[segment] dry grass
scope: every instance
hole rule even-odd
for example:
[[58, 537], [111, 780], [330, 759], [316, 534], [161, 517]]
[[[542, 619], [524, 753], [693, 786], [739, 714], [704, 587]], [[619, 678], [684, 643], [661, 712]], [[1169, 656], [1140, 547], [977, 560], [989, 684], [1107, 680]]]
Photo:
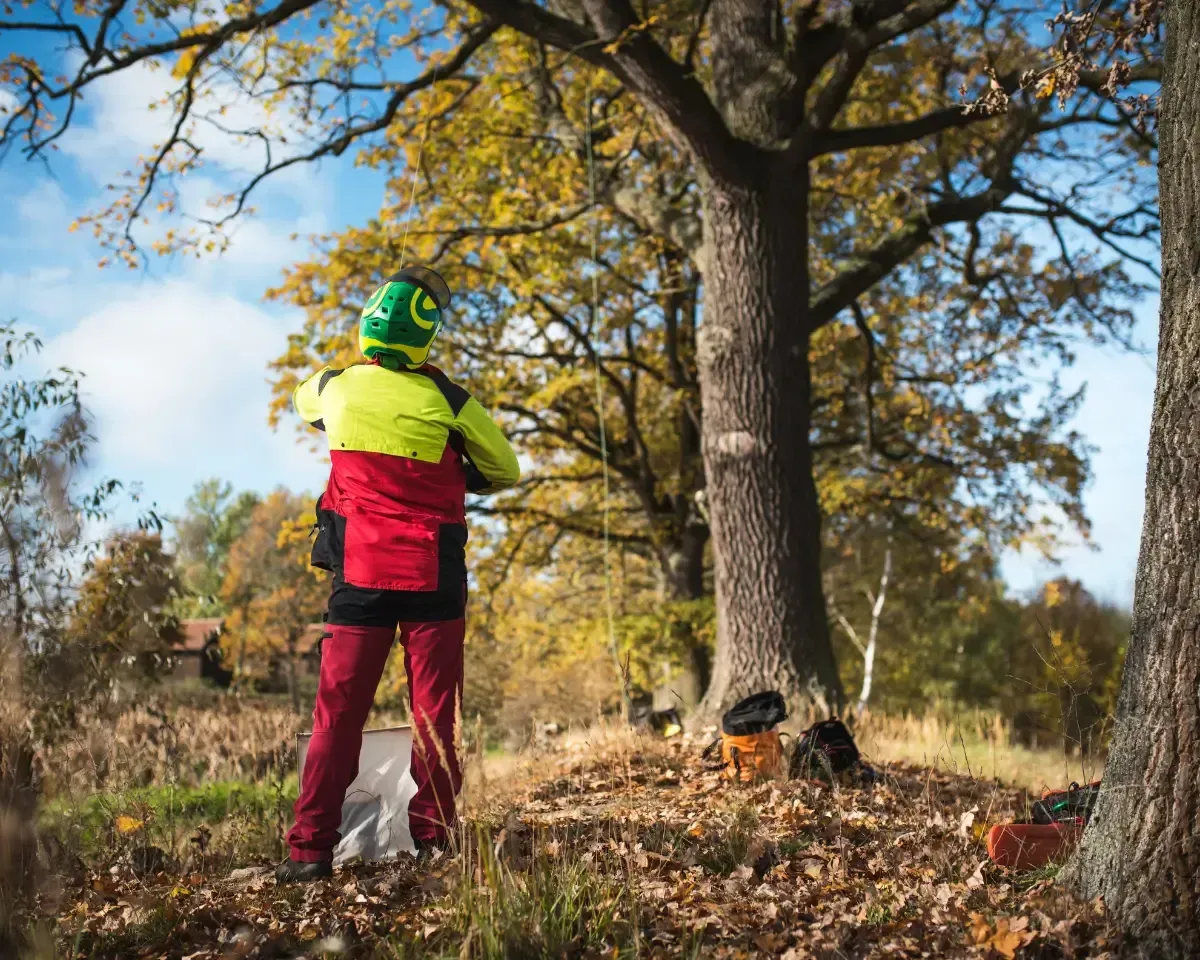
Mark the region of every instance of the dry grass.
[[[566, 955], [708, 956], [715, 936], [754, 956], [806, 941], [776, 924], [765, 939], [743, 904], [751, 870], [765, 857], [788, 867], [775, 875], [782, 896], [813, 887], [812, 902], [795, 906], [796, 917], [822, 916], [849, 937], [858, 929], [891, 937], [922, 904], [944, 929], [947, 955], [961, 955], [957, 923], [979, 909], [1021, 910], [1019, 894], [1048, 877], [998, 877], [981, 898], [976, 867], [984, 858], [979, 832], [968, 826], [1017, 816], [1026, 802], [1021, 787], [1037, 790], [1095, 774], [1077, 758], [1013, 746], [1006, 726], [996, 716], [861, 717], [855, 733], [868, 760], [896, 775], [889, 789], [868, 797], [850, 789], [823, 794], [804, 784], [756, 789], [720, 787], [697, 764], [705, 733], [665, 742], [604, 721], [545, 739], [520, 752], [488, 753], [481, 729], [468, 730], [460, 854], [428, 882], [409, 865], [354, 868], [317, 900], [280, 898], [264, 875], [249, 899], [223, 881], [232, 869], [280, 858], [296, 788], [294, 734], [308, 722], [284, 707], [230, 701], [213, 710], [194, 705], [131, 708], [114, 724], [90, 723], [44, 758], [47, 792], [41, 819], [57, 884], [89, 912], [71, 917], [48, 906], [33, 926], [59, 945], [57, 956], [127, 956], [150, 944], [169, 956], [168, 942], [194, 952], [207, 936], [230, 935], [242, 921], [259, 936], [305, 943], [318, 932], [332, 943], [345, 941], [342, 916], [363, 913], [355, 956], [389, 957]], [[886, 861], [911, 880], [858, 885], [852, 871]], [[701, 902], [729, 911], [725, 933], [706, 927], [691, 913]], [[834, 921], [812, 881], [816, 873], [840, 892]], [[112, 901], [145, 904], [119, 916], [106, 910]], [[190, 929], [216, 916], [226, 931]], [[213, 911], [195, 914], [199, 890]], [[396, 717], [375, 715], [371, 726], [390, 725]], [[667, 937], [655, 948], [644, 938]]]
[[57, 910], [48, 901], [38, 920], [59, 957], [185, 956], [213, 960], [230, 955], [370, 958], [651, 957], [933, 956], [979, 958], [993, 945], [1033, 944], [1055, 957], [1098, 956], [1105, 932], [1090, 909], [1045, 894], [1049, 873], [1017, 876], [985, 863], [973, 822], [1013, 816], [1025, 802], [1022, 791], [920, 768], [896, 767], [887, 783], [865, 792], [848, 782], [832, 788], [805, 781], [778, 781], [755, 786], [721, 784], [697, 762], [704, 740], [681, 738], [666, 742], [609, 726], [570, 734], [514, 758], [472, 754], [467, 813], [455, 854], [418, 867], [409, 861], [341, 867], [332, 880], [303, 890], [277, 888], [267, 872], [230, 878], [227, 864], [214, 861], [164, 866], [150, 873], [123, 859], [68, 882]]
[[1039, 792], [1046, 788], [1060, 788], [1075, 780], [1084, 784], [1100, 777], [1104, 761], [1103, 755], [1084, 756], [1063, 750], [1033, 749], [1014, 743], [1011, 729], [999, 716], [980, 712], [948, 720], [936, 713], [922, 717], [865, 715], [856, 726], [855, 737], [863, 753], [879, 764], [900, 763], [1009, 784]]

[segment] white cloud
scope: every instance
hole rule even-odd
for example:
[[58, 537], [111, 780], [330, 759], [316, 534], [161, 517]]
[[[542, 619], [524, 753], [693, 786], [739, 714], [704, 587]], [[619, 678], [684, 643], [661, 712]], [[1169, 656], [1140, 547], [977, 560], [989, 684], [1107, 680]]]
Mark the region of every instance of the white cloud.
[[10, 192], [12, 199], [7, 210], [7, 228], [0, 236], [0, 248], [6, 251], [39, 252], [60, 251], [73, 215], [67, 197], [58, 182], [45, 177], [31, 185], [14, 187], [8, 183], [4, 185]]
[[[260, 280], [260, 288], [277, 280], [280, 270], [309, 253], [307, 236], [327, 232], [334, 199], [332, 171], [302, 162], [270, 176], [259, 185], [248, 199], [247, 210], [223, 229], [230, 241], [224, 253], [181, 260], [177, 271], [206, 283], [233, 275]], [[142, 210], [147, 222], [136, 227], [135, 240], [147, 248], [170, 228], [180, 233], [208, 230], [195, 221], [212, 221], [232, 211], [231, 205], [213, 203], [244, 188], [265, 163], [262, 142], [223, 131], [268, 129], [283, 133], [297, 151], [303, 150], [303, 132], [290, 122], [273, 119], [262, 106], [227, 84], [213, 88], [196, 106], [197, 117], [224, 108], [219, 120], [223, 130], [199, 119], [188, 137], [203, 150], [203, 165], [170, 185], [179, 194], [175, 212], [158, 213], [156, 195]], [[168, 107], [149, 108], [179, 85], [166, 71], [139, 64], [98, 81], [89, 97], [87, 114], [62, 138], [61, 147], [97, 184], [126, 181], [124, 173], [137, 167], [139, 157], [148, 157], [173, 129], [172, 110]], [[111, 202], [109, 196], [99, 195], [72, 212], [97, 211]], [[282, 158], [277, 143], [273, 160]]]
[[29, 323], [35, 318], [25, 314], [32, 313], [38, 318], [58, 318], [78, 309], [59, 294], [72, 273], [67, 267], [36, 267], [24, 271], [0, 273], [0, 301], [10, 315], [15, 313], [19, 322]]
[[[175, 511], [197, 480], [218, 475], [241, 489], [265, 490], [281, 484], [299, 490], [319, 488], [326, 469], [288, 426], [273, 432], [267, 425], [269, 389], [267, 364], [286, 349], [286, 336], [300, 326], [299, 314], [265, 309], [257, 299], [289, 263], [309, 256], [308, 234], [326, 232], [334, 198], [332, 170], [301, 164], [267, 182], [251, 201], [258, 212], [232, 225], [230, 246], [222, 256], [151, 258], [146, 274], [95, 269], [102, 252], [86, 229], [68, 237], [66, 229], [73, 216], [105, 206], [109, 199], [97, 189], [131, 169], [168, 132], [169, 110], [146, 108], [171, 88], [166, 72], [137, 68], [117, 73], [91, 90], [85, 111], [59, 145], [84, 177], [66, 181], [67, 191], [32, 165], [18, 164], [2, 184], [11, 198], [9, 229], [0, 240], [7, 261], [0, 275], [0, 299], [9, 314], [37, 327], [47, 346], [38, 366], [68, 365], [83, 372], [86, 402], [95, 419], [98, 442], [92, 462], [93, 472], [142, 485], [147, 501]], [[261, 148], [202, 126], [195, 135], [206, 151], [205, 166], [179, 181], [183, 209], [194, 214], [212, 213], [206, 201], [243, 183], [261, 162]], [[231, 128], [253, 128], [266, 119], [259, 107], [220, 91], [230, 105], [222, 121]], [[170, 228], [187, 229], [178, 214], [160, 214], [149, 208], [150, 223], [138, 231], [143, 242]], [[136, 515], [124, 510], [120, 523]]]
[[[100, 460], [105, 472], [127, 479], [144, 479], [156, 499], [178, 502], [183, 497], [167, 496], [167, 490], [209, 476], [223, 476], [242, 486], [258, 487], [302, 478], [295, 486], [309, 486], [320, 472], [315, 459], [299, 448], [288, 430], [274, 435], [266, 425], [266, 363], [281, 350], [290, 321], [236, 299], [182, 280], [134, 289], [84, 317], [76, 327], [47, 344], [47, 359], [83, 371], [86, 402], [96, 419]], [[166, 485], [155, 476], [171, 478]]]
[[[256, 214], [242, 216], [228, 226], [226, 233], [230, 242], [222, 253], [204, 254], [188, 263], [189, 275], [209, 279], [223, 275], [232, 270], [239, 274], [273, 282], [284, 267], [307, 256], [310, 252], [308, 235], [324, 233], [328, 227], [323, 204], [315, 202], [311, 209], [304, 209], [292, 216], [271, 216], [278, 208], [270, 202], [270, 195], [266, 194]], [[206, 209], [208, 217], [216, 214], [205, 202], [219, 192], [217, 184], [209, 178], [189, 177], [180, 192], [186, 207], [193, 210]], [[296, 208], [296, 203], [287, 202], [288, 211]]]
[[66, 195], [58, 183], [49, 179], [42, 179], [30, 190], [21, 194], [17, 201], [15, 213], [18, 219], [26, 225], [40, 227], [45, 226], [48, 220], [56, 224], [70, 219]]
[[[77, 124], [59, 141], [64, 152], [91, 167], [98, 179], [129, 169], [134, 158], [167, 141], [175, 121], [173, 107], [160, 101], [180, 87], [180, 81], [170, 76], [168, 70], [141, 63], [98, 80], [89, 90], [87, 124]], [[184, 132], [202, 151], [206, 166], [244, 175], [261, 170], [266, 152], [263, 143], [256, 138], [236, 135], [238, 131], [265, 131], [286, 136], [288, 144], [304, 144], [304, 131], [285, 114], [273, 115], [230, 83], [213, 84], [202, 91], [192, 109], [196, 122]], [[272, 178], [275, 183], [287, 183], [298, 193], [310, 182], [314, 173], [308, 164], [296, 164]], [[278, 143], [274, 146], [275, 160], [282, 159]], [[205, 116], [217, 121], [220, 127], [204, 120]]]

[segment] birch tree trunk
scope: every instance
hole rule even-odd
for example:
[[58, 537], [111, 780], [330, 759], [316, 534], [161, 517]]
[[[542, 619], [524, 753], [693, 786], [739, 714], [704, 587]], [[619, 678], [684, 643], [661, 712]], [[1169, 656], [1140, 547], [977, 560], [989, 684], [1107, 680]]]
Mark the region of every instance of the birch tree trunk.
[[872, 689], [874, 664], [876, 656], [879, 623], [884, 606], [892, 567], [892, 551], [890, 545], [885, 552], [884, 564], [877, 595], [873, 598], [872, 616], [868, 639], [864, 653], [864, 672], [862, 685], [856, 706], [856, 713], [866, 709]]

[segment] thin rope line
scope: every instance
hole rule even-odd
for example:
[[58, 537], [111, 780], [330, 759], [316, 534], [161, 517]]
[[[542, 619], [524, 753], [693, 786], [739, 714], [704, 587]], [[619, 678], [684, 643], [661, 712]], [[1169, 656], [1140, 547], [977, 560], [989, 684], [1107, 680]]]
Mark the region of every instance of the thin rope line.
[[628, 697], [623, 668], [621, 664], [616, 639], [610, 552], [610, 478], [604, 410], [603, 382], [599, 349], [591, 340], [592, 335], [599, 327], [598, 253], [599, 227], [597, 213], [595, 168], [591, 111], [592, 98], [591, 75], [589, 71], [586, 84], [585, 123], [591, 229], [590, 258], [592, 262], [591, 283], [591, 327], [589, 341], [594, 359], [596, 394], [596, 412], [598, 420], [603, 483], [603, 499], [602, 518], [605, 597], [609, 645], [620, 678], [623, 706], [628, 708]]
[[[399, 269], [403, 269], [405, 263], [407, 244], [411, 223], [411, 218], [421, 167], [423, 152], [431, 123], [432, 105], [432, 96], [430, 96], [425, 118], [421, 140], [419, 142], [416, 164], [412, 172], [412, 182], [409, 199], [405, 215], [405, 227], [403, 235]], [[431, 95], [436, 86], [439, 64], [433, 70], [430, 88]]]

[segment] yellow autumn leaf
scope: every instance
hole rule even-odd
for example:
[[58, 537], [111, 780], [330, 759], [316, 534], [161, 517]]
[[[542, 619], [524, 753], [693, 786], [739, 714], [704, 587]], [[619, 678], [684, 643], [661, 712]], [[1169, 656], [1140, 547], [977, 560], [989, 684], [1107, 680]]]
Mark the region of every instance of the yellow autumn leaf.
[[144, 827], [144, 821], [127, 815], [119, 815], [115, 821], [115, 826], [118, 832], [125, 836], [139, 831]]

